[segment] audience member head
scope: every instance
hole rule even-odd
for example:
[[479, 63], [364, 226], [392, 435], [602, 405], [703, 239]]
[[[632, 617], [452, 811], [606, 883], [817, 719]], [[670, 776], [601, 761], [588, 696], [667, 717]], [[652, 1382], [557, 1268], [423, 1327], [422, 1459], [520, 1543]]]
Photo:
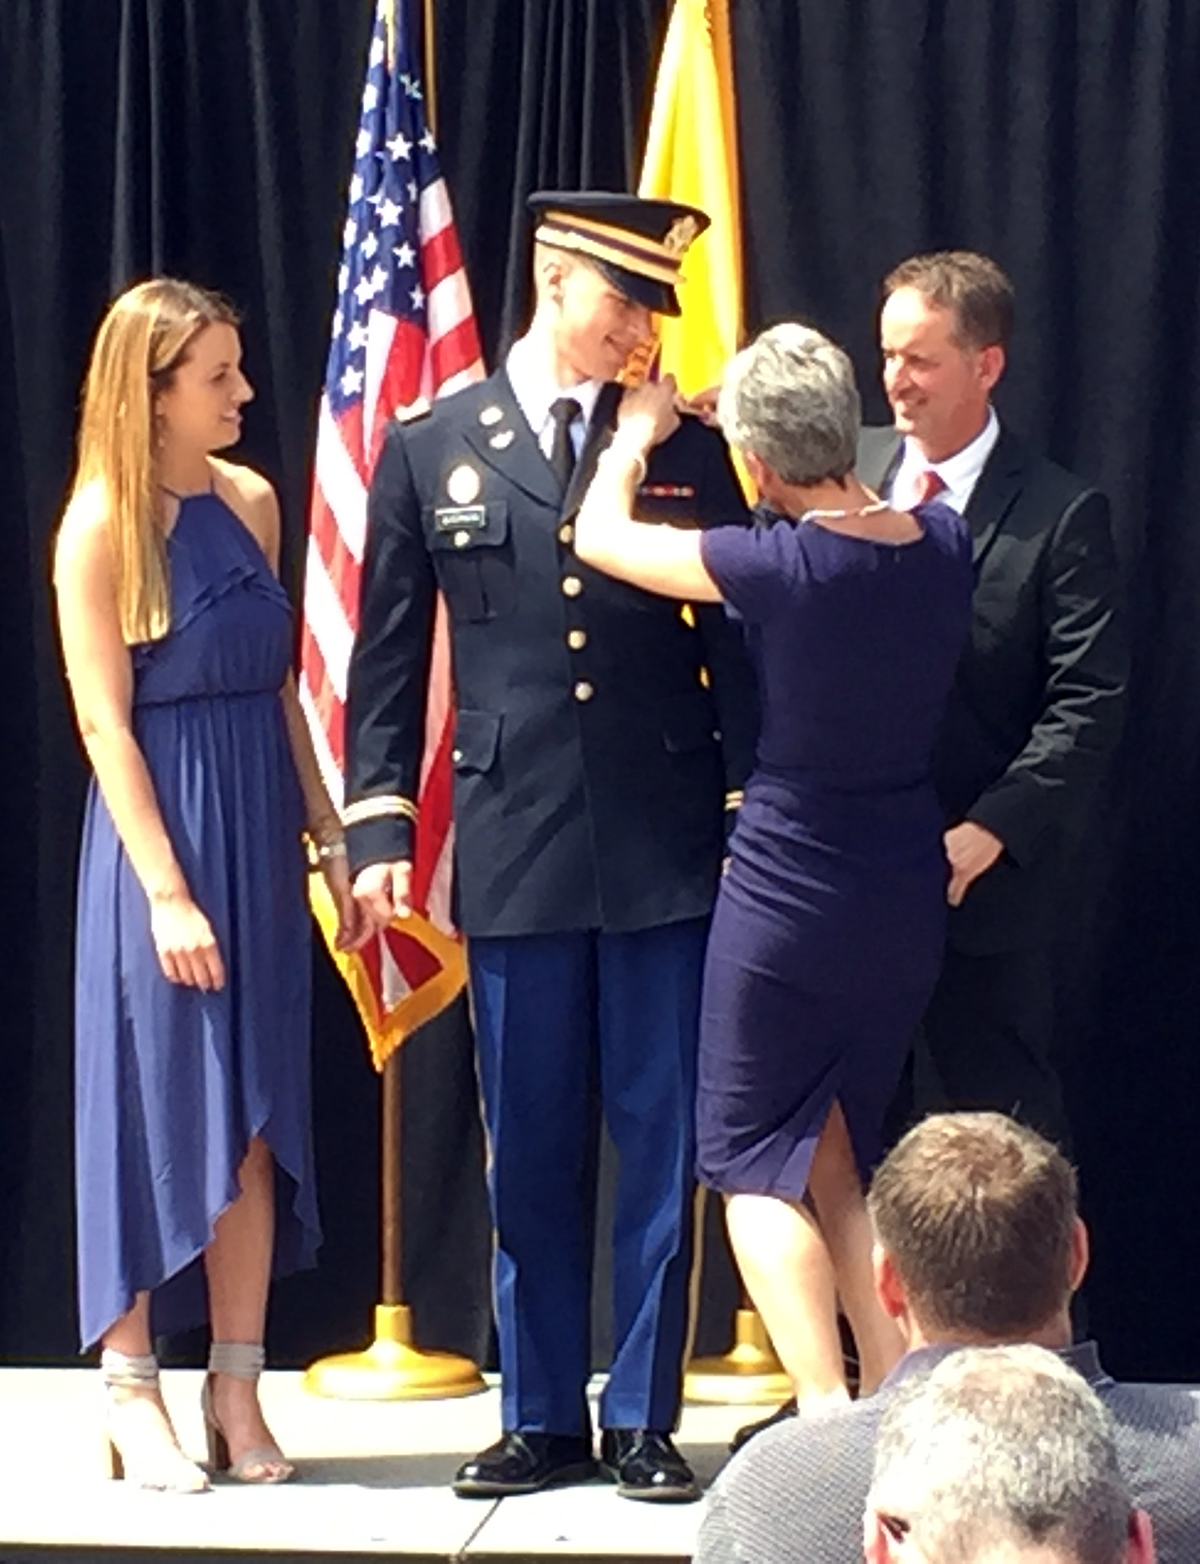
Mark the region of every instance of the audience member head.
[[1087, 1265], [1087, 1234], [1078, 1216], [1076, 1174], [1061, 1152], [1037, 1133], [997, 1112], [934, 1114], [909, 1131], [878, 1168], [867, 1197], [876, 1235], [876, 1280], [882, 1304], [901, 1324], [913, 1346], [929, 1341], [989, 1343], [1035, 1341], [1048, 1347], [1070, 1342], [1069, 1304]]
[[1055, 1354], [1028, 1346], [966, 1349], [947, 1356], [931, 1373], [903, 1385], [881, 1418], [864, 1521], [864, 1555], [869, 1564], [1146, 1564], [1154, 1558], [1147, 1518], [1133, 1509], [1129, 1488], [1120, 1470], [1109, 1415], [1092, 1388]]
[[[119, 613], [125, 638], [132, 643], [164, 634], [170, 607], [161, 533], [157, 526], [157, 468], [166, 440], [177, 432], [203, 449], [216, 450], [237, 440], [241, 428], [228, 409], [252, 395], [239, 370], [238, 316], [227, 300], [193, 284], [170, 278], [154, 278], [131, 287], [113, 302], [97, 330], [83, 392], [74, 494], [96, 484], [103, 492], [114, 558]], [[217, 364], [193, 365], [203, 338], [217, 358], [232, 359], [233, 389], [209, 384]], [[192, 366], [195, 386], [179, 386], [187, 366]]]
[[725, 371], [718, 402], [718, 420], [727, 439], [744, 453], [749, 471], [764, 493], [769, 495], [770, 482], [763, 483], [763, 470], [788, 486], [811, 486], [830, 479], [842, 484], [854, 466], [862, 407], [848, 355], [814, 328], [795, 323], [784, 323], [768, 329], [730, 361]]
[[947, 459], [981, 433], [987, 419], [991, 392], [1003, 372], [1013, 316], [1013, 287], [1003, 271], [988, 257], [967, 251], [949, 251], [912, 257], [895, 268], [884, 281], [880, 328], [885, 387], [898, 429], [917, 444], [930, 463]]

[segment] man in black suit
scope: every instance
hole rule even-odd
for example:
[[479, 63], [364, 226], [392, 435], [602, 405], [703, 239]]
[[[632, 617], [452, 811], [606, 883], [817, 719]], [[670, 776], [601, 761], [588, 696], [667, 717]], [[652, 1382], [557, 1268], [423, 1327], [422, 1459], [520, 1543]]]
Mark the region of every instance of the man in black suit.
[[1092, 800], [1120, 730], [1128, 664], [1118, 609], [1118, 572], [1106, 497], [1069, 472], [1029, 452], [992, 410], [990, 395], [1003, 371], [1013, 308], [1011, 284], [994, 261], [969, 252], [948, 252], [906, 260], [886, 278], [880, 327], [886, 388], [896, 428], [864, 431], [858, 474], [902, 508], [935, 494], [964, 514], [972, 532], [976, 579], [972, 636], [961, 664], [935, 755], [935, 777], [945, 811], [951, 916], [945, 967], [915, 1045], [913, 1108], [990, 1107], [1014, 1114], [1064, 1145], [1070, 1137], [1052, 1057], [1053, 1015], [1050, 944], [1059, 910], [1070, 913], [1071, 857], [1079, 848]]
[[[439, 402], [425, 420], [390, 429], [372, 485], [360, 628], [349, 669], [347, 842], [357, 895], [381, 923], [406, 910], [424, 729], [424, 694], [437, 592], [444, 594], [450, 622], [457, 719], [453, 753], [457, 912], [465, 933], [489, 1145], [504, 1438], [459, 1469], [455, 1490], [468, 1497], [515, 1494], [595, 1474], [587, 1385], [597, 1117], [601, 1109], [620, 1158], [613, 1239], [615, 1353], [600, 1409], [602, 1464], [627, 1498], [694, 1499], [695, 1479], [671, 1441], [681, 1395], [692, 1221], [693, 1104], [701, 961], [723, 848], [724, 811], [749, 773], [756, 727], [753, 679], [738, 634], [718, 606], [689, 611], [586, 568], [573, 553], [573, 519], [615, 420], [621, 366], [652, 330], [651, 311], [676, 313], [680, 257], [708, 219], [682, 206], [608, 193], [535, 195], [534, 320], [492, 378]], [[720, 436], [688, 418], [653, 455], [638, 500], [643, 517], [700, 526], [745, 518], [745, 508]]]

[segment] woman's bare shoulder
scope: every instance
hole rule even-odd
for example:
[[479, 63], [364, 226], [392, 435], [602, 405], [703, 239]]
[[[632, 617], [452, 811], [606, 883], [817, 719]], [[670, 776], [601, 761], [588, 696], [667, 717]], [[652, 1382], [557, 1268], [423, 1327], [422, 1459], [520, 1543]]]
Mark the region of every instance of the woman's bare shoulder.
[[254, 468], [211, 456], [209, 460], [219, 485], [223, 483], [232, 494], [253, 506], [274, 504], [275, 500], [275, 491], [269, 480]]
[[111, 546], [108, 528], [110, 504], [107, 490], [101, 479], [94, 479], [72, 495], [63, 512], [55, 541], [55, 572], [66, 566], [111, 561]]
[[255, 537], [269, 557], [273, 557], [278, 542], [279, 524], [279, 507], [274, 487], [267, 478], [253, 468], [214, 457], [209, 458], [215, 476], [217, 490]]

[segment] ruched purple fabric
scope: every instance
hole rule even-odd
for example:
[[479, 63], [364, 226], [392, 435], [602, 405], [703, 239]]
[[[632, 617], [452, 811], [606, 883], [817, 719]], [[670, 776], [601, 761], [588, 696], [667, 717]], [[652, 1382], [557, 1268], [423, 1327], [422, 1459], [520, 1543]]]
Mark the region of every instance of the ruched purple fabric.
[[929, 775], [933, 741], [969, 624], [972, 579], [969, 542], [962, 519], [944, 504], [920, 506], [921, 539], [901, 545], [883, 544], [776, 517], [752, 529], [724, 527], [703, 534], [703, 559], [732, 613], [743, 620], [761, 689], [763, 721], [755, 772], [747, 786], [714, 914], [706, 965], [699, 1060], [698, 1171], [701, 1181], [723, 1192], [803, 1196], [817, 1139], [834, 1100], [840, 1101], [863, 1176], [879, 1155], [881, 1126], [909, 1042], [937, 976], [945, 934], [947, 872], [941, 840], [942, 819]]

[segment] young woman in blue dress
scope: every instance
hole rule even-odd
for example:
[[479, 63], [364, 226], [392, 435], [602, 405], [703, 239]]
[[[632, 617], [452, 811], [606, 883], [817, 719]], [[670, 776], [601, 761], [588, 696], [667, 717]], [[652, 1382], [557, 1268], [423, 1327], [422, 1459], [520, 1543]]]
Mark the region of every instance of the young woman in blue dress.
[[311, 1262], [319, 1239], [313, 1186], [309, 1102], [308, 926], [303, 829], [338, 909], [340, 944], [350, 948], [366, 935], [350, 890], [338, 815], [323, 785], [291, 673], [292, 619], [277, 573], [281, 523], [274, 489], [260, 474], [215, 455], [239, 440], [243, 407], [254, 394], [242, 370], [237, 316], [222, 299], [187, 283], [158, 278], [131, 288], [113, 303], [96, 337], [83, 398], [75, 479], [57, 539], [54, 575], [66, 672], [81, 737], [94, 773], [81, 851], [76, 963], [76, 1127], [80, 1314], [84, 1348], [100, 1343], [114, 1473], [144, 1487], [202, 1492], [209, 1478], [182, 1453], [160, 1391], [153, 1332], [203, 1318], [205, 1283], [212, 1344], [203, 1404], [211, 1464], [246, 1483], [276, 1483], [293, 1475], [264, 1419], [257, 1392], [270, 1276]]

